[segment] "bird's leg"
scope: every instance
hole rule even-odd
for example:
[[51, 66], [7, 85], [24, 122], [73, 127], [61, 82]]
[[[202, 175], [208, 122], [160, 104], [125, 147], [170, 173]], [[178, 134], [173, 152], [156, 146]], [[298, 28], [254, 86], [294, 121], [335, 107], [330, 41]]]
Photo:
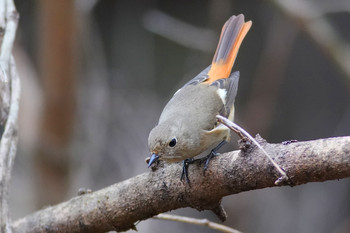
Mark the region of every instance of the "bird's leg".
[[210, 154], [205, 157], [204, 158], [205, 163], [203, 171], [204, 174], [207, 169], [210, 161], [213, 157], [214, 157], [218, 155], [218, 152], [217, 152], [221, 147], [227, 143], [228, 142], [224, 140], [218, 144], [215, 148], [211, 150]]
[[183, 181], [184, 177], [186, 181], [190, 186], [190, 181], [188, 177], [188, 168], [189, 164], [193, 163], [194, 159], [193, 158], [190, 158], [183, 160], [182, 164], [183, 162], [182, 172], [180, 180]]

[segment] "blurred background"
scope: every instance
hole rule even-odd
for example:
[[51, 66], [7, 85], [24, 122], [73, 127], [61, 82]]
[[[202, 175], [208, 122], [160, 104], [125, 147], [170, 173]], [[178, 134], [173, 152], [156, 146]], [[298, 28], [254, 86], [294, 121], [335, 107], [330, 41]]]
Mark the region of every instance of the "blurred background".
[[[253, 20], [253, 25], [241, 47], [234, 69], [241, 71], [241, 76], [236, 104], [236, 121], [253, 135], [258, 133], [270, 142], [278, 143], [289, 139], [304, 140], [350, 135], [350, 0], [280, 0], [258, 1], [206, 0], [151, 1], [103, 0], [14, 0], [21, 17], [14, 52], [22, 83], [22, 97], [20, 111], [20, 141], [9, 192], [12, 220], [22, 217], [40, 208], [67, 200], [76, 195], [79, 188], [99, 189], [147, 171], [145, 159], [148, 155], [147, 140], [149, 131], [156, 125], [162, 108], [176, 90], [210, 64], [222, 26], [231, 15], [244, 13], [246, 20]], [[244, 232], [329, 232], [333, 233], [350, 232], [350, 179], [319, 183], [312, 183], [296, 187], [272, 188], [246, 192], [224, 198], [224, 204], [229, 216], [225, 224]], [[215, 232], [202, 227], [157, 220], [146, 220], [137, 225], [139, 232], [185, 232]], [[171, 213], [219, 221], [211, 212], [182, 209]], [[237, 148], [237, 137], [233, 136], [231, 144], [225, 147], [226, 151]]]

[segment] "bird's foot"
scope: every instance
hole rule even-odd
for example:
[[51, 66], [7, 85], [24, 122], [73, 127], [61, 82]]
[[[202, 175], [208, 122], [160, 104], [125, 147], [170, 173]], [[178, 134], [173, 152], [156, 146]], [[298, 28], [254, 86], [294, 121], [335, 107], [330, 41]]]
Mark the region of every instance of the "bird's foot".
[[210, 154], [205, 157], [201, 159], [201, 162], [205, 162], [205, 164], [203, 170], [203, 174], [204, 176], [205, 172], [208, 168], [209, 163], [212, 158], [220, 154], [220, 153], [217, 152], [221, 147], [227, 143], [224, 139], [223, 141], [218, 144], [219, 145], [215, 147], [215, 148], [211, 150]]
[[220, 154], [220, 153], [217, 152], [213, 149], [208, 155], [201, 159], [200, 158], [201, 163], [204, 163], [203, 174], [204, 175], [206, 170], [208, 169], [209, 163], [211, 159]]
[[192, 162], [193, 164], [194, 160], [193, 158], [191, 158], [183, 160], [183, 164], [181, 177], [180, 179], [181, 181], [185, 180], [189, 185], [190, 187], [190, 181], [188, 175], [188, 167]]

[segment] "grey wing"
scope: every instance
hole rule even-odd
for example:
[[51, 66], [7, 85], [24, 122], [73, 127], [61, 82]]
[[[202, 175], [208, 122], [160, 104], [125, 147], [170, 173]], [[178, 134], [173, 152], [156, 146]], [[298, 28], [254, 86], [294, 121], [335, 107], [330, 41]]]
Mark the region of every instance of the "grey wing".
[[[225, 79], [221, 79], [217, 80], [210, 85], [212, 85], [216, 86], [220, 89], [222, 89], [226, 90], [225, 103], [223, 107], [219, 113], [223, 116], [228, 117], [230, 116], [232, 111], [234, 111], [234, 104], [238, 89], [238, 84], [240, 75], [239, 71], [236, 71], [231, 74], [229, 78]], [[229, 119], [232, 120], [234, 119]]]
[[205, 69], [192, 79], [186, 83], [179, 89], [176, 91], [174, 95], [175, 95], [184, 87], [190, 85], [196, 85], [205, 81], [209, 78], [208, 75], [208, 73], [211, 67], [211, 65], [209, 66]]
[[208, 73], [211, 67], [211, 65], [209, 66], [201, 72], [195, 77], [184, 85], [183, 87], [189, 85], [196, 85], [207, 80], [208, 78]]

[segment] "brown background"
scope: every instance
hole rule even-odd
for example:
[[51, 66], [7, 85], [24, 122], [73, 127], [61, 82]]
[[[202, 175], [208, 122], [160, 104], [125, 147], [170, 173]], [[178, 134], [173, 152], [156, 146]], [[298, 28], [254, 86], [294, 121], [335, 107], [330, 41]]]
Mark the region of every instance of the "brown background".
[[[319, 43], [310, 34], [307, 28], [314, 28], [317, 20], [327, 20], [331, 25], [332, 33], [343, 40], [334, 44], [340, 47], [350, 43], [350, 3], [346, 1], [304, 1], [315, 14], [307, 14], [308, 20], [298, 19], [282, 10], [278, 1], [230, 1], [226, 0], [196, 1], [181, 0], [177, 1], [122, 1], [110, 0], [92, 1], [16, 0], [16, 4], [21, 17], [15, 48], [15, 55], [21, 77], [23, 90], [20, 117], [20, 142], [11, 183], [10, 206], [13, 220], [44, 206], [61, 202], [74, 196], [81, 187], [98, 189], [147, 171], [144, 159], [148, 156], [147, 139], [149, 131], [156, 124], [162, 108], [171, 96], [180, 86], [207, 66], [211, 62], [222, 25], [233, 14], [244, 13], [247, 20], [253, 20], [253, 25], [240, 50], [234, 69], [241, 71], [241, 76], [236, 104], [236, 122], [245, 128], [253, 135], [259, 133], [270, 142], [280, 142], [291, 139], [308, 140], [350, 134], [350, 74], [342, 70], [329, 49]], [[276, 188], [247, 192], [225, 198], [224, 203], [229, 215], [226, 224], [244, 232], [350, 232], [350, 179], [321, 183], [314, 183], [292, 188]], [[201, 227], [149, 219], [137, 225], [139, 232], [166, 232], [214, 232]], [[174, 213], [218, 221], [212, 213], [185, 209]], [[238, 148], [235, 135], [230, 145], [223, 150]], [[292, 1], [289, 7], [300, 7], [300, 1]], [[350, 56], [341, 60], [350, 66]]]

